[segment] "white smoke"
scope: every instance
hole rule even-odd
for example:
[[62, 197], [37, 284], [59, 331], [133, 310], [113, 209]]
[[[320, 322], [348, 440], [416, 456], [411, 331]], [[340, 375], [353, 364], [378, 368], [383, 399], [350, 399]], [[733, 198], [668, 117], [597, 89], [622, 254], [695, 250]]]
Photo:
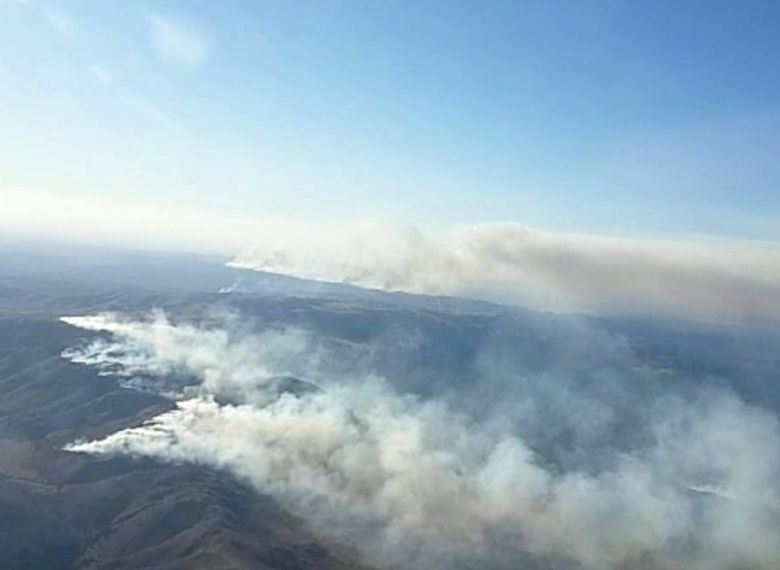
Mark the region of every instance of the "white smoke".
[[60, 318], [67, 324], [87, 330], [112, 333], [113, 339], [101, 338], [84, 347], [78, 347], [65, 350], [62, 355], [71, 361], [98, 367], [102, 374], [111, 374], [126, 378], [145, 376], [168, 379], [172, 376], [194, 377], [195, 386], [185, 385], [180, 393], [167, 393], [175, 397], [216, 394], [232, 401], [251, 401], [264, 396], [263, 388], [270, 388], [275, 376], [298, 373], [294, 368], [290, 369], [289, 364], [306, 351], [307, 362], [313, 362], [316, 349], [308, 339], [304, 331], [289, 328], [282, 331], [272, 331], [262, 335], [243, 337], [240, 342], [234, 342], [233, 336], [225, 330], [199, 328], [184, 324], [173, 325], [162, 312], [156, 311], [146, 321], [131, 321], [109, 313], [93, 316]]
[[235, 267], [260, 270], [311, 279], [354, 284], [374, 288], [415, 293], [461, 295], [545, 308], [603, 313], [665, 314], [722, 319], [758, 318], [780, 313], [780, 252], [776, 246], [738, 245], [710, 242], [636, 240], [543, 232], [512, 224], [472, 226], [445, 237], [430, 237], [415, 228], [365, 224], [334, 228], [292, 227], [283, 232], [277, 227], [257, 241], [259, 245], [240, 254], [229, 264]]
[[[198, 377], [197, 393], [181, 393], [177, 407], [142, 426], [121, 431], [103, 439], [69, 445], [70, 451], [103, 454], [123, 453], [206, 464], [231, 471], [265, 493], [271, 493], [322, 534], [357, 547], [369, 562], [387, 567], [432, 568], [493, 568], [542, 567], [598, 569], [774, 569], [780, 567], [780, 427], [775, 417], [719, 392], [703, 392], [691, 400], [669, 396], [651, 417], [652, 443], [616, 454], [616, 460], [598, 470], [563, 470], [547, 465], [511, 423], [473, 416], [440, 398], [422, 398], [397, 392], [385, 379], [357, 367], [352, 375], [328, 376], [327, 356], [311, 337], [297, 331], [279, 331], [253, 335], [222, 329], [175, 325], [159, 313], [149, 320], [131, 321], [112, 315], [63, 318], [71, 325], [111, 335], [64, 356], [126, 375], [187, 373]], [[269, 393], [268, 377], [298, 374], [315, 380], [320, 389]], [[571, 401], [571, 417], [578, 417], [578, 401]], [[227, 393], [233, 403], [220, 403]]]

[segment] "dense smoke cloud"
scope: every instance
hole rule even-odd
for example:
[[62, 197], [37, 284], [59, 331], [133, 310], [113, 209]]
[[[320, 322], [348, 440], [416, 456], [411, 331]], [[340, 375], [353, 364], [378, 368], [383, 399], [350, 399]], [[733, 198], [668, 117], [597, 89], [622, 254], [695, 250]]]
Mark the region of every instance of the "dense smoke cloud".
[[[597, 386], [579, 387], [569, 378], [510, 379], [496, 385], [487, 370], [508, 369], [487, 353], [480, 368], [486, 390], [520, 381], [527, 396], [511, 407], [492, 395], [482, 410], [464, 405], [466, 399], [452, 393], [420, 397], [401, 390], [359, 357], [349, 364], [351, 372], [333, 376], [330, 350], [312, 334], [283, 330], [249, 333], [232, 327], [207, 328], [171, 323], [160, 313], [146, 320], [127, 320], [111, 315], [65, 318], [66, 323], [110, 336], [65, 352], [65, 357], [125, 376], [186, 374], [196, 381], [177, 393], [177, 408], [140, 427], [124, 430], [100, 440], [71, 444], [71, 451], [102, 454], [125, 453], [175, 461], [191, 461], [226, 469], [275, 497], [324, 535], [357, 547], [373, 565], [430, 569], [543, 567], [597, 569], [773, 569], [780, 566], [780, 429], [776, 417], [720, 391], [701, 389], [685, 396], [672, 390], [632, 405], [647, 409], [644, 442], [627, 445], [614, 443], [609, 454], [586, 442], [584, 452], [601, 458], [597, 465], [550, 461], [535, 435], [565, 415], [573, 428], [592, 432], [594, 418], [620, 414], [618, 399], [605, 395], [606, 378]], [[625, 349], [596, 330], [583, 345], [593, 360], [613, 359], [609, 369], [630, 372]], [[597, 414], [587, 414], [588, 390], [596, 390], [604, 405]], [[296, 376], [308, 382], [280, 385], [276, 378]], [[565, 397], [555, 394], [550, 383], [567, 387]], [[564, 367], [552, 371], [564, 376]]]
[[283, 232], [277, 227], [230, 263], [235, 267], [267, 271], [312, 279], [350, 283], [373, 288], [419, 293], [464, 295], [546, 308], [603, 313], [663, 314], [724, 319], [765, 317], [780, 312], [780, 250], [767, 246], [623, 239], [542, 232], [511, 224], [473, 226], [444, 239], [432, 238], [413, 228], [382, 225], [368, 225], [332, 228], [292, 227]]

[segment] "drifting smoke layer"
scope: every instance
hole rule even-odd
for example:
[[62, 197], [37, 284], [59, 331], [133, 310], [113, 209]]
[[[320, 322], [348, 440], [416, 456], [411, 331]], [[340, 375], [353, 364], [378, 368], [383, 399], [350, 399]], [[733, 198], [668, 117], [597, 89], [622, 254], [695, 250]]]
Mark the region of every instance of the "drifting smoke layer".
[[[200, 381], [197, 395], [183, 395], [176, 408], [141, 427], [123, 430], [104, 439], [70, 444], [70, 451], [103, 454], [122, 453], [206, 464], [232, 471], [266, 493], [271, 493], [322, 533], [354, 545], [374, 564], [415, 568], [502, 568], [751, 569], [771, 570], [780, 567], [780, 428], [775, 417], [718, 392], [704, 392], [688, 400], [670, 397], [651, 423], [652, 443], [618, 455], [609, 466], [596, 471], [562, 470], [547, 466], [511, 426], [471, 415], [437, 398], [423, 399], [399, 393], [379, 376], [358, 372], [354, 376], [330, 377], [320, 371], [327, 354], [308, 359], [310, 344], [304, 334], [281, 332], [256, 336], [172, 324], [159, 314], [147, 321], [128, 321], [109, 315], [62, 319], [74, 326], [112, 334], [112, 342], [100, 340], [64, 356], [124, 374], [164, 375], [173, 371], [195, 375]], [[318, 391], [269, 393], [269, 376], [308, 373], [317, 377]], [[226, 392], [238, 403], [219, 403]], [[573, 418], [579, 413], [576, 400], [569, 405]]]
[[777, 248], [679, 242], [660, 242], [548, 233], [508, 224], [474, 226], [446, 239], [432, 239], [415, 229], [384, 226], [358, 226], [346, 229], [296, 228], [270, 235], [260, 245], [237, 256], [229, 265], [312, 279], [349, 283], [373, 288], [418, 293], [463, 295], [546, 308], [604, 313], [674, 314], [686, 316], [732, 319], [762, 317], [780, 312], [780, 253]]

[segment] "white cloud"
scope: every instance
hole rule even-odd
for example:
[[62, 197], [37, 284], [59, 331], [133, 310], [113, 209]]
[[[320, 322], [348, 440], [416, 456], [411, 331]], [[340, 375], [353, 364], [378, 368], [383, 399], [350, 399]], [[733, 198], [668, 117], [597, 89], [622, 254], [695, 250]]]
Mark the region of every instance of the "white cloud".
[[107, 70], [103, 67], [97, 64], [92, 64], [89, 69], [91, 73], [95, 78], [96, 80], [105, 85], [110, 85], [113, 81], [113, 75]]
[[[181, 126], [172, 116], [150, 101], [125, 89], [118, 89], [116, 92], [126, 104], [142, 117], [151, 121], [157, 126], [165, 128], [172, 132], [177, 132], [181, 131]], [[91, 75], [100, 83], [107, 86], [114, 84], [114, 77], [112, 73], [104, 67], [94, 62], [89, 68]]]
[[70, 38], [74, 38], [76, 34], [75, 31], [76, 27], [73, 18], [66, 12], [60, 9], [47, 9], [44, 14], [47, 21], [55, 30], [64, 36]]
[[128, 104], [145, 117], [152, 120], [158, 125], [168, 129], [173, 132], [179, 132], [182, 126], [169, 114], [153, 103], [139, 96], [128, 94], [126, 100]]
[[211, 42], [206, 36], [183, 23], [154, 13], [147, 15], [150, 27], [151, 39], [154, 47], [162, 58], [189, 67], [197, 67], [205, 63], [211, 53]]

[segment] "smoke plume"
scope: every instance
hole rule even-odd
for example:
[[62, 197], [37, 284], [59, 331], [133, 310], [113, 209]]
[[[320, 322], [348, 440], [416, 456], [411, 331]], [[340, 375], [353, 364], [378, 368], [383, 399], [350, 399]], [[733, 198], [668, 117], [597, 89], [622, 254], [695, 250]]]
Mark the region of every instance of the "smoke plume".
[[[247, 332], [227, 323], [219, 328], [174, 323], [158, 312], [147, 319], [132, 320], [113, 315], [64, 318], [65, 323], [101, 334], [97, 340], [64, 352], [65, 357], [126, 378], [184, 376], [191, 381], [171, 389], [178, 407], [139, 427], [119, 431], [101, 440], [73, 442], [70, 451], [97, 454], [127, 454], [203, 464], [226, 470], [276, 498], [323, 535], [358, 549], [368, 562], [384, 568], [508, 568], [766, 570], [780, 568], [780, 428], [776, 417], [720, 390], [701, 388], [687, 394], [671, 388], [648, 391], [615, 380], [648, 379], [635, 370], [624, 345], [600, 331], [574, 330], [583, 341], [577, 359], [587, 373], [583, 380], [564, 365], [521, 373], [486, 350], [475, 370], [485, 391], [478, 406], [472, 388], [460, 386], [426, 396], [400, 389], [394, 379], [384, 377], [368, 356], [382, 346], [353, 355], [349, 364], [313, 333], [287, 329]], [[583, 458], [561, 459], [549, 434], [566, 423], [584, 438], [576, 443]], [[619, 437], [630, 421], [640, 422], [638, 441]], [[640, 417], [627, 417], [623, 408], [627, 398]]]
[[278, 227], [258, 241], [259, 245], [237, 256], [229, 265], [311, 279], [350, 283], [372, 288], [430, 294], [462, 295], [541, 308], [609, 314], [674, 315], [688, 317], [724, 319], [762, 318], [780, 312], [780, 254], [776, 247], [700, 242], [636, 240], [543, 232], [512, 224], [479, 225], [461, 230], [445, 238], [433, 238], [414, 228], [376, 224], [329, 228], [296, 227], [280, 232]]

